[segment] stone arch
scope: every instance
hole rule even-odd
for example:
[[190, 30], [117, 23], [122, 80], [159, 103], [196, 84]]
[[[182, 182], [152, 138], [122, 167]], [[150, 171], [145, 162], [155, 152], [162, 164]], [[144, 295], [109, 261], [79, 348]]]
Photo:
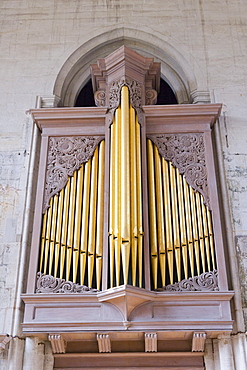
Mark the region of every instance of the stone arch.
[[[121, 28], [109, 31], [94, 37], [79, 47], [66, 61], [62, 67], [57, 77], [54, 88], [54, 94], [59, 100], [59, 105], [67, 107], [74, 106], [75, 101], [80, 91], [90, 78], [90, 64], [95, 63], [97, 59], [105, 57], [122, 45], [126, 45], [141, 54], [148, 57], [152, 57], [157, 61], [161, 62], [161, 76], [172, 88], [179, 104], [203, 102], [208, 102], [209, 93], [205, 92], [198, 92], [198, 87], [196, 77], [194, 71], [190, 67], [188, 61], [181, 52], [167, 41], [144, 31], [133, 29]], [[200, 101], [200, 96], [203, 96], [203, 101]]]

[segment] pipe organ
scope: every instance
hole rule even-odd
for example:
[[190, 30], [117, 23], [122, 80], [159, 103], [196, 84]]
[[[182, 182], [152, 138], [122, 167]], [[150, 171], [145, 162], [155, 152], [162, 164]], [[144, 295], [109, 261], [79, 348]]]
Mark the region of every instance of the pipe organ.
[[[220, 213], [218, 201], [211, 130], [221, 111], [221, 104], [186, 104], [167, 106], [155, 106], [160, 78], [160, 65], [124, 46], [91, 66], [92, 78], [96, 107], [70, 108], [45, 108], [32, 110], [31, 114], [42, 133], [39, 168], [27, 291], [22, 297], [25, 303], [23, 334], [39, 336], [41, 340], [51, 340], [66, 353], [55, 353], [55, 368], [59, 368], [58, 357], [63, 360], [68, 354], [69, 366], [80, 366], [85, 355], [91, 361], [89, 366], [95, 368], [101, 365], [103, 357], [109, 359], [108, 367], [113, 365], [129, 347], [137, 359], [143, 358], [142, 368], [148, 357], [153, 368], [158, 355], [163, 366], [170, 367], [166, 364], [168, 347], [176, 350], [169, 361], [181, 354], [181, 365], [191, 357], [191, 364], [198, 354], [189, 350], [195, 337], [215, 338], [232, 330], [230, 302], [234, 292], [228, 291]], [[131, 366], [129, 354], [124, 353], [125, 366]]]
[[[124, 285], [143, 287], [144, 254], [148, 252], [150, 261], [150, 275], [152, 288], [157, 289], [216, 269], [213, 231], [211, 213], [200, 192], [193, 189], [179, 169], [161, 155], [157, 146], [148, 138], [146, 143], [147, 163], [149, 250], [144, 250], [145, 231], [143, 221], [142, 147], [141, 126], [138, 120], [138, 115], [131, 103], [129, 88], [124, 84], [119, 91], [120, 97], [119, 105], [115, 110], [110, 128], [109, 173], [109, 197], [107, 205], [109, 209], [107, 253], [109, 258], [108, 273], [109, 287]], [[44, 273], [101, 290], [103, 247], [104, 202], [105, 139], [96, 147], [92, 157], [70, 176], [64, 188], [50, 199], [49, 207], [43, 217], [39, 270]]]

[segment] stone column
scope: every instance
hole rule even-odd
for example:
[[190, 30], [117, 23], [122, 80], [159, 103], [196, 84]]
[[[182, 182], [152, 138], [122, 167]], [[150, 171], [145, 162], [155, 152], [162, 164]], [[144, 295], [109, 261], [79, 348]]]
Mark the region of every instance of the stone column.
[[39, 339], [35, 337], [27, 337], [25, 341], [25, 346], [23, 364], [23, 370], [33, 370], [35, 369], [44, 370], [44, 343], [39, 341]]
[[220, 370], [235, 370], [233, 355], [232, 345], [232, 341], [230, 335], [228, 334], [225, 335], [223, 334], [218, 336], [219, 359], [220, 361]]
[[233, 352], [234, 356], [235, 368], [237, 370], [242, 370], [246, 368], [247, 368], [247, 350], [246, 337], [245, 333], [240, 333], [232, 336]]
[[205, 366], [206, 370], [216, 370], [214, 361], [214, 357], [213, 342], [211, 339], [207, 339], [205, 343], [205, 349], [204, 356]]

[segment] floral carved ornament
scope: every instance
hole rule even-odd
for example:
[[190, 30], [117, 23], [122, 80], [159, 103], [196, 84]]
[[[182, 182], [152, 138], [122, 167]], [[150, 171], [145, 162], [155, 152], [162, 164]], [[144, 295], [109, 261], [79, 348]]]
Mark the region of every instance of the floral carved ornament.
[[203, 195], [205, 204], [210, 207], [209, 199], [208, 184], [206, 164], [204, 138], [202, 133], [190, 133], [188, 134], [168, 134], [148, 135], [148, 138], [156, 145], [161, 156], [167, 161], [171, 161], [174, 167], [178, 168], [180, 174], [183, 174], [186, 180], [191, 187]]
[[103, 138], [102, 137], [82, 136], [71, 136], [66, 137], [49, 137], [48, 154], [45, 190], [44, 195], [43, 214], [49, 206], [49, 202], [51, 197], [59, 192], [66, 184], [68, 180], [68, 177], [73, 175], [74, 171], [79, 169], [81, 165], [89, 160], [92, 156], [96, 148], [96, 147]]

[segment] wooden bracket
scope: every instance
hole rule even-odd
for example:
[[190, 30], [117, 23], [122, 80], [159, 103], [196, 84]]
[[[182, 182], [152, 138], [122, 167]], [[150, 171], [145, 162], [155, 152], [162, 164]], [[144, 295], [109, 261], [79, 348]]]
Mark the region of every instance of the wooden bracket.
[[145, 333], [145, 352], [157, 352], [157, 333]]
[[193, 333], [192, 346], [192, 352], [204, 352], [204, 349], [206, 337], [206, 333], [204, 332], [195, 332]]
[[98, 348], [100, 353], [110, 353], [111, 351], [111, 343], [110, 339], [109, 334], [97, 334]]
[[64, 340], [63, 339], [61, 334], [49, 334], [48, 337], [49, 341], [50, 340], [52, 348], [52, 352], [55, 354], [56, 353], [65, 353], [66, 351], [66, 341]]

